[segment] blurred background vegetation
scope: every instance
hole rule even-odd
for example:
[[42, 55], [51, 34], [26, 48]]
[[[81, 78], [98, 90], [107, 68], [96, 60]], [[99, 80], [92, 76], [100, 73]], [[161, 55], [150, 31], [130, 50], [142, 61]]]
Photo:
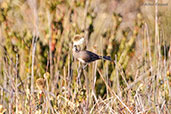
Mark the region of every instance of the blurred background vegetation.
[[[39, 114], [44, 113], [58, 113], [62, 114], [69, 113], [95, 113], [145, 113], [154, 114], [158, 113], [169, 114], [171, 110], [171, 91], [170, 87], [171, 83], [171, 39], [170, 35], [171, 29], [171, 0], [158, 0], [158, 5], [154, 5], [156, 1], [150, 0], [0, 0], [0, 91], [0, 113], [35, 113]], [[81, 84], [77, 84], [77, 77], [79, 73], [78, 69], [79, 63], [73, 59], [72, 52], [72, 38], [77, 34], [85, 35], [86, 41], [83, 47], [100, 55], [107, 55], [111, 56], [114, 62], [100, 60], [96, 62], [89, 64], [87, 68], [81, 73]]]

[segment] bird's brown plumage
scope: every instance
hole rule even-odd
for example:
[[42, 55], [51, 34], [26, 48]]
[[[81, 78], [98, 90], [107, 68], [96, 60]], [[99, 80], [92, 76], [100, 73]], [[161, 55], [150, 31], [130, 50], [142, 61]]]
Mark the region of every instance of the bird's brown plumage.
[[73, 48], [73, 54], [74, 58], [75, 58], [84, 63], [88, 63], [92, 62], [96, 60], [103, 59], [107, 60], [111, 60], [110, 56], [100, 56], [90, 51], [84, 50], [78, 50], [76, 46]]

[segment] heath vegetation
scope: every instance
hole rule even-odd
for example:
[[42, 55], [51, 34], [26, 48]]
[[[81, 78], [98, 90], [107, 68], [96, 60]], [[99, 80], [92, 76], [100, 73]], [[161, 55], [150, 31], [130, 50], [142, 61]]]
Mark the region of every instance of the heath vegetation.
[[[171, 0], [0, 0], [0, 114], [78, 114], [160, 114], [171, 114], [171, 109], [171, 34]], [[81, 48], [89, 50], [100, 55], [111, 56], [113, 62], [101, 60], [96, 61], [87, 65], [86, 69], [79, 69], [81, 64], [73, 58], [72, 52], [73, 44], [73, 37], [76, 35], [84, 35], [85, 41]], [[80, 81], [77, 80], [79, 75]]]

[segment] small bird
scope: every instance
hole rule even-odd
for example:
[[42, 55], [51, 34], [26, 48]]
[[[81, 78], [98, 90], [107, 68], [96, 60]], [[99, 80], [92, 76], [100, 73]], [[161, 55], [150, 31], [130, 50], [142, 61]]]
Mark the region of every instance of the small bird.
[[78, 59], [80, 62], [84, 63], [88, 63], [101, 59], [107, 60], [111, 61], [111, 57], [109, 56], [100, 56], [90, 51], [86, 50], [81, 50], [77, 48], [77, 45], [74, 45], [73, 48], [73, 54], [74, 58]]

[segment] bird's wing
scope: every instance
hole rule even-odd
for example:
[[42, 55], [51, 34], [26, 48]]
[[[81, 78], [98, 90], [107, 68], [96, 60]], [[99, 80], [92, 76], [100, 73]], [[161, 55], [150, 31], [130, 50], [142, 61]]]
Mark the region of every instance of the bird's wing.
[[82, 58], [85, 62], [89, 62], [99, 59], [99, 56], [96, 54], [89, 51], [80, 51], [80, 58]]

